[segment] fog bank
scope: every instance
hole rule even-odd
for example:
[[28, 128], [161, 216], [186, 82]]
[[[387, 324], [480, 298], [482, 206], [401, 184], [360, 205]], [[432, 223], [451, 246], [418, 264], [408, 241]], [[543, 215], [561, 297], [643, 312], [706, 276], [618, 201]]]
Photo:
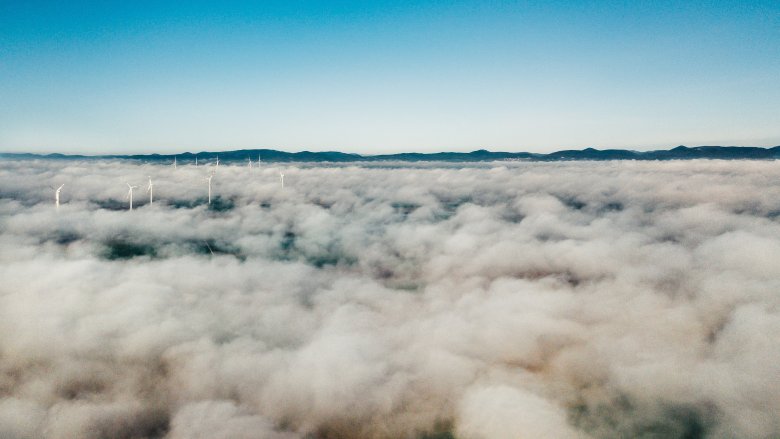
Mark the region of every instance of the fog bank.
[[[469, 165], [418, 164], [265, 166], [258, 169], [220, 165], [212, 182], [213, 201], [207, 204], [207, 166], [164, 166], [117, 162], [2, 161], [0, 173], [0, 438], [461, 438], [770, 438], [780, 436], [780, 165], [773, 161], [489, 163]], [[133, 212], [127, 211], [127, 182], [136, 185]], [[61, 207], [55, 210], [53, 188], [62, 184]], [[154, 183], [154, 205], [144, 190], [150, 175]]]

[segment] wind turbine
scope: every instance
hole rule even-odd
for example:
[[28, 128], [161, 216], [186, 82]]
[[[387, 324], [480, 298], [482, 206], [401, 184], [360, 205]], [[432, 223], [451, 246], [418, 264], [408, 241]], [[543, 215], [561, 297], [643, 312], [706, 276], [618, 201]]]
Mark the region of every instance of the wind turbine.
[[219, 158], [217, 155], [216, 160], [216, 169], [218, 169], [219, 165]]
[[199, 166], [198, 165], [198, 158], [196, 154], [195, 159], [195, 167]]
[[208, 203], [210, 206], [211, 202], [211, 181], [215, 174], [213, 170], [212, 172], [206, 179], [208, 182]]
[[149, 175], [149, 183], [147, 188], [147, 192], [149, 192], [150, 198], [150, 206], [153, 205], [153, 183], [151, 178]]
[[[60, 194], [61, 190], [64, 185], [65, 184], [61, 184], [55, 191], [55, 205], [57, 210], [59, 209], [60, 203]], [[54, 189], [53, 186], [52, 189]]]
[[177, 169], [177, 158], [178, 157], [174, 156], [174, 160], [173, 165], [174, 169]]
[[252, 168], [252, 164], [251, 157], [248, 157], [248, 166], [251, 171]]
[[139, 186], [133, 186], [128, 183], [127, 184], [129, 190], [128, 194], [127, 199], [129, 199], [129, 210], [132, 211], [133, 205], [133, 190]]
[[284, 188], [284, 173], [280, 172], [280, 178], [281, 188]]

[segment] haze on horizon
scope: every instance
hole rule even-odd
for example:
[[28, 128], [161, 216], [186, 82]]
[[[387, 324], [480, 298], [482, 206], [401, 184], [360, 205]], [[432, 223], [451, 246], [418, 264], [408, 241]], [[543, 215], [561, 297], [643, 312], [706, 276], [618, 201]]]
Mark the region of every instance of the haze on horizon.
[[676, 3], [596, 2], [351, 1], [188, 2], [84, 2], [7, 1], [0, 3], [0, 152], [137, 153], [262, 148], [296, 151], [336, 150], [366, 154], [402, 152], [465, 151], [480, 149], [539, 152], [588, 147], [647, 150], [686, 144], [773, 146], [780, 144], [780, 86], [780, 5], [777, 1]]

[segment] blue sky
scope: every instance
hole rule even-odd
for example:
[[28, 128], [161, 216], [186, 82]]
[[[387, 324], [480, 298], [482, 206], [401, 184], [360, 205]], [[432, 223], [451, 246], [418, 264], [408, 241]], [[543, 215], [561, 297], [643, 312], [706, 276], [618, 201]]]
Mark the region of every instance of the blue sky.
[[619, 2], [595, 1], [506, 2], [502, 1], [300, 1], [216, 2], [88, 1], [52, 2], [0, 0], [0, 151], [107, 153], [197, 151], [263, 147], [287, 150], [338, 150], [363, 153], [489, 149], [544, 152], [567, 148], [620, 147], [644, 150], [678, 145], [723, 144], [771, 146], [780, 144], [780, 1]]

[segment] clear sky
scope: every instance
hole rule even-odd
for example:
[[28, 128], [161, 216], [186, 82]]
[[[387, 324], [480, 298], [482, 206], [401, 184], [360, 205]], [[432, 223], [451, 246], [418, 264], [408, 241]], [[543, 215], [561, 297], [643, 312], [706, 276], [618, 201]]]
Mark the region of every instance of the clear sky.
[[335, 150], [364, 153], [489, 149], [544, 152], [567, 148], [620, 147], [642, 150], [668, 146], [714, 144], [772, 146], [780, 144], [780, 1], [538, 1], [192, 1], [0, 1], [0, 151], [108, 153], [165, 152], [259, 148], [291, 150]]

